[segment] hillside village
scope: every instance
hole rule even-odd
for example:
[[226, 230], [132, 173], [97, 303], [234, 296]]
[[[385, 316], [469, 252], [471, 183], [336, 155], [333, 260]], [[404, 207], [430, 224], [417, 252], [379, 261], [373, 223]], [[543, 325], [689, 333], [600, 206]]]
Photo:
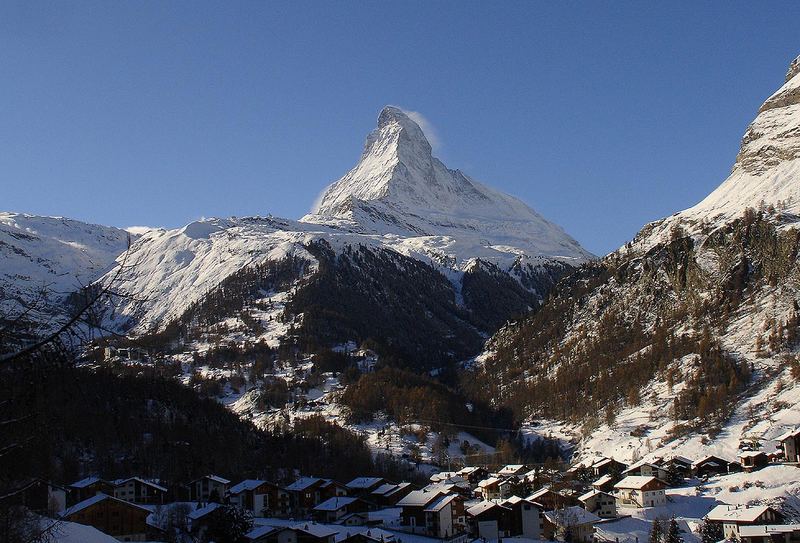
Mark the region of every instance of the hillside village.
[[[787, 489], [798, 480], [800, 465], [800, 428], [782, 436], [780, 451], [743, 451], [736, 460], [713, 456], [691, 459], [680, 456], [628, 464], [603, 456], [571, 465], [552, 463], [545, 465], [470, 466], [432, 474], [426, 484], [389, 481], [381, 477], [358, 477], [346, 482], [296, 474], [292, 481], [236, 480], [213, 474], [170, 487], [136, 476], [111, 481], [95, 475], [61, 486], [38, 480], [13, 499], [47, 518], [56, 532], [75, 523], [88, 526], [119, 541], [207, 542], [232, 541], [267, 543], [456, 543], [498, 541], [641, 542], [662, 531], [688, 543], [726, 540], [747, 543], [790, 543], [800, 538], [800, 506]], [[725, 497], [711, 493], [714, 488], [726, 491]]]

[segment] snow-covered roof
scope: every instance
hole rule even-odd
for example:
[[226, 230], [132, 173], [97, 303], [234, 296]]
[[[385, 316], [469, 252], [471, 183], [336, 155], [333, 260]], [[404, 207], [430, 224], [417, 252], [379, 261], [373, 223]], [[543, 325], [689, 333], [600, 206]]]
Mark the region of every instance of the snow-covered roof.
[[709, 520], [725, 522], [754, 522], [762, 515], [772, 508], [768, 506], [762, 505], [750, 507], [734, 506], [725, 504], [721, 504], [713, 508], [706, 516]]
[[510, 464], [503, 467], [498, 473], [503, 474], [514, 474], [518, 473], [523, 470], [524, 470], [525, 466], [520, 464]]
[[333, 497], [324, 501], [313, 508], [314, 510], [319, 511], [335, 511], [347, 506], [358, 500], [354, 497]]
[[800, 436], [800, 428], [795, 428], [797, 429], [790, 430], [781, 435], [776, 438], [774, 438], [778, 441], [783, 441], [787, 439], [795, 437]]
[[101, 482], [103, 480], [95, 476], [91, 476], [75, 482], [69, 485], [70, 487], [77, 488], [84, 488], [93, 484], [97, 482]]
[[59, 517], [67, 517], [103, 501], [107, 500], [111, 500], [122, 503], [133, 508], [140, 509], [149, 513], [152, 511], [143, 506], [113, 497], [103, 493], [99, 493], [72, 506], [59, 513]]
[[658, 481], [657, 477], [649, 476], [627, 476], [619, 482], [614, 485], [614, 488], [621, 489], [640, 489], [649, 484]]
[[312, 522], [305, 522], [292, 526], [293, 529], [305, 532], [316, 537], [323, 538], [335, 535], [339, 532], [323, 525]]
[[302, 477], [297, 480], [291, 484], [286, 487], [286, 491], [302, 491], [316, 484], [321, 481], [321, 479], [312, 477]]
[[471, 516], [477, 516], [495, 507], [501, 507], [501, 505], [493, 501], [484, 500], [477, 504], [470, 507], [466, 510], [466, 513]]
[[526, 498], [527, 500], [532, 501], [536, 501], [536, 499], [541, 497], [551, 492], [555, 492], [550, 488], [548, 487], [544, 487], [534, 492]]
[[727, 465], [731, 462], [713, 455], [709, 455], [695, 462], [692, 466], [694, 467], [698, 466], [702, 464], [709, 464], [722, 466]]
[[223, 505], [213, 502], [203, 507], [197, 509], [188, 514], [188, 518], [191, 520], [196, 520], [203, 517], [208, 514], [221, 507]]
[[222, 484], [230, 484], [231, 481], [228, 480], [219, 476], [209, 474], [194, 481], [193, 482], [204, 479], [208, 479], [215, 482]]
[[443, 493], [437, 491], [431, 492], [423, 490], [418, 490], [411, 492], [400, 500], [396, 505], [400, 507], [407, 506], [425, 506], [442, 494]]
[[668, 462], [675, 462], [690, 466], [694, 463], [693, 462], [692, 460], [683, 456], [678, 455], [670, 457], [667, 461]]
[[403, 482], [396, 485], [394, 485], [394, 488], [385, 493], [384, 496], [390, 496], [400, 491], [405, 489], [410, 486], [412, 484], [407, 482]]
[[800, 524], [786, 524], [784, 525], [747, 525], [739, 527], [739, 533], [740, 537], [756, 537], [774, 534], [783, 534], [796, 532], [800, 532]]
[[231, 487], [228, 491], [232, 494], [238, 494], [242, 492], [255, 489], [265, 483], [267, 481], [259, 480], [252, 480], [248, 479], [241, 482]]
[[544, 513], [545, 517], [552, 523], [558, 525], [569, 525], [573, 526], [599, 522], [601, 518], [579, 506], [572, 506], [568, 508], [550, 511]]
[[594, 489], [578, 497], [578, 501], [584, 502], [596, 496], [601, 495], [606, 495], [611, 496], [607, 492], [599, 491], [601, 490]]
[[132, 481], [138, 482], [145, 485], [155, 488], [163, 492], [167, 492], [167, 488], [164, 487], [152, 481], [146, 480], [136, 476], [123, 479], [114, 480], [113, 484], [117, 487], [128, 483]]
[[481, 469], [479, 466], [469, 466], [463, 468], [457, 472], [460, 475], [468, 475], [477, 471]]
[[644, 466], [649, 466], [653, 468], [660, 469], [664, 469], [656, 463], [649, 461], [641, 460], [629, 466], [623, 473], [628, 473], [632, 471], [636, 470]]
[[355, 489], [366, 489], [381, 483], [384, 481], [382, 478], [376, 477], [360, 477], [352, 480], [344, 485], [348, 488]]
[[742, 458], [746, 458], [757, 457], [762, 455], [766, 455], [766, 453], [762, 451], [745, 451], [741, 453], [738, 455]]
[[246, 539], [254, 540], [262, 537], [266, 535], [271, 533], [280, 531], [287, 528], [282, 528], [266, 525], [254, 527], [250, 532], [244, 535]]
[[605, 474], [592, 483], [592, 486], [602, 486], [607, 484], [613, 481], [613, 479], [611, 475], [607, 474]]
[[400, 485], [396, 485], [389, 483], [385, 483], [372, 491], [371, 494], [382, 496], [397, 488]]
[[448, 494], [443, 496], [442, 496], [426, 507], [424, 511], [427, 512], [437, 512], [453, 501], [458, 495], [452, 494]]
[[502, 480], [501, 479], [496, 477], [489, 477], [489, 478], [482, 480], [477, 483], [480, 488], [484, 488], [498, 483]]

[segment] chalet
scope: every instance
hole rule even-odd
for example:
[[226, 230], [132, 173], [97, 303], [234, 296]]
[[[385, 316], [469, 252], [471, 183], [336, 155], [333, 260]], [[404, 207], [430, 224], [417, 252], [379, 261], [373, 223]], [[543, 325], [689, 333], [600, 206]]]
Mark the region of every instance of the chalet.
[[187, 517], [189, 531], [196, 540], [203, 541], [206, 539], [205, 535], [208, 529], [209, 524], [220, 509], [225, 507], [217, 502], [212, 502], [202, 507], [200, 507], [189, 513]]
[[141, 504], [163, 504], [167, 493], [167, 488], [150, 481], [145, 480], [138, 477], [129, 477], [131, 478], [117, 480], [113, 482], [114, 490], [114, 497], [134, 503]]
[[377, 477], [358, 477], [345, 484], [349, 494], [355, 496], [362, 496], [367, 495], [375, 489], [387, 482], [385, 479]]
[[245, 535], [245, 540], [249, 543], [297, 543], [297, 532], [291, 528], [285, 527], [276, 527], [265, 525], [255, 527]]
[[691, 477], [693, 461], [683, 456], [673, 456], [662, 463], [663, 467], [672, 473], [682, 478]]
[[617, 507], [622, 506], [634, 507], [639, 508], [661, 506], [666, 504], [665, 483], [652, 476], [648, 477], [638, 476], [628, 476], [618, 483], [614, 485]]
[[433, 502], [428, 504], [424, 509], [426, 534], [432, 537], [443, 539], [448, 539], [458, 534], [462, 534], [466, 532], [466, 520], [464, 506], [464, 498], [457, 494], [448, 494], [440, 497]]
[[313, 508], [312, 513], [313, 518], [318, 522], [327, 523], [336, 523], [346, 515], [353, 513], [362, 513], [368, 511], [369, 507], [367, 503], [360, 498], [344, 496], [342, 497], [333, 497], [319, 504]]
[[477, 466], [472, 466], [463, 468], [456, 473], [460, 476], [467, 480], [470, 484], [474, 486], [478, 484], [478, 482], [488, 477], [488, 472], [485, 468]]
[[621, 473], [626, 477], [629, 476], [654, 477], [666, 483], [670, 478], [670, 474], [667, 469], [656, 463], [643, 461], [639, 461]]
[[397, 506], [401, 508], [401, 524], [413, 529], [425, 526], [425, 508], [441, 496], [446, 495], [446, 493], [437, 491], [431, 492], [423, 490], [413, 491], [397, 502]]
[[409, 493], [414, 490], [413, 484], [405, 482], [397, 484], [386, 483], [377, 488], [370, 493], [368, 499], [374, 503], [385, 506], [392, 506]]
[[343, 484], [331, 479], [324, 479], [320, 487], [320, 499], [323, 501], [335, 497], [349, 496], [349, 492], [346, 486]]
[[289, 492], [269, 482], [261, 480], [245, 480], [231, 487], [228, 494], [230, 503], [250, 512], [255, 516], [288, 516], [290, 505]]
[[544, 512], [544, 537], [548, 540], [575, 542], [590, 543], [594, 540], [594, 525], [601, 521], [599, 517], [578, 506], [573, 506], [567, 508]]
[[800, 462], [800, 429], [794, 429], [781, 435], [776, 438], [781, 444], [785, 462]]
[[570, 506], [577, 505], [579, 502], [574, 498], [555, 491], [548, 487], [544, 487], [534, 492], [526, 498], [529, 501], [541, 504], [546, 510], [550, 510], [561, 509]]
[[726, 474], [729, 472], [729, 466], [730, 462], [717, 456], [710, 455], [694, 463], [692, 467], [693, 474], [698, 477], [710, 477], [710, 476]]
[[466, 518], [470, 534], [474, 537], [482, 538], [488, 540], [496, 540], [500, 538], [511, 536], [512, 513], [511, 509], [493, 501], [483, 501], [466, 509]]
[[590, 468], [594, 476], [598, 477], [609, 474], [612, 475], [617, 475], [622, 473], [627, 469], [627, 465], [612, 458], [602, 458], [592, 464]]
[[500, 499], [501, 496], [500, 491], [500, 484], [502, 479], [495, 477], [489, 477], [489, 478], [482, 480], [478, 483], [478, 487], [477, 491], [485, 501], [496, 499]]
[[337, 531], [325, 526], [311, 522], [307, 522], [296, 525], [292, 527], [297, 534], [297, 543], [334, 543]]
[[459, 476], [457, 472], [451, 471], [442, 472], [434, 473], [429, 477], [430, 482], [435, 483], [442, 482], [446, 482], [451, 479], [457, 477], [461, 480], [465, 480]]
[[311, 477], [302, 477], [285, 488], [286, 492], [289, 494], [292, 514], [301, 517], [307, 516], [314, 507], [323, 501], [321, 495], [321, 487], [325, 480]]
[[591, 484], [592, 488], [604, 492], [609, 492], [613, 491], [614, 486], [621, 478], [606, 474], [597, 479], [596, 481]]
[[122, 541], [147, 541], [152, 530], [147, 523], [147, 518], [152, 512], [143, 506], [132, 503], [104, 494], [97, 494], [72, 506], [60, 513], [61, 518], [68, 521], [91, 526]]
[[230, 481], [221, 477], [214, 475], [206, 475], [187, 484], [189, 491], [189, 497], [190, 501], [203, 502], [215, 501], [219, 503], [226, 497], [230, 486]]
[[769, 458], [765, 452], [761, 451], [744, 451], [739, 456], [739, 461], [744, 471], [749, 472], [755, 471], [763, 468], [767, 466], [769, 462]]
[[365, 531], [352, 534], [348, 534], [342, 539], [336, 542], [339, 543], [391, 543], [395, 541], [395, 536], [393, 533], [378, 529], [371, 529]]
[[497, 472], [496, 476], [502, 477], [517, 476], [521, 476], [529, 471], [529, 467], [521, 464], [517, 465], [515, 464], [511, 464], [505, 466]]
[[512, 496], [500, 504], [511, 510], [511, 523], [509, 527], [509, 531], [512, 536], [521, 536], [528, 539], [540, 540], [542, 532], [542, 513], [544, 509], [542, 505], [517, 496]]
[[739, 529], [739, 536], [742, 543], [794, 543], [800, 540], [800, 524], [789, 524], [783, 525], [779, 524], [777, 525], [753, 525], [741, 526]]
[[362, 512], [347, 513], [335, 523], [343, 526], [352, 527], [372, 525], [379, 525], [383, 521], [370, 521], [369, 512], [366, 511]]
[[754, 507], [728, 505], [722, 504], [713, 508], [705, 517], [708, 522], [721, 524], [723, 529], [723, 534], [726, 539], [733, 540], [738, 540], [741, 526], [749, 526], [769, 524], [774, 524], [780, 522], [783, 518], [781, 514], [770, 506], [752, 506]]
[[597, 490], [591, 490], [578, 498], [586, 510], [602, 518], [617, 518], [616, 505], [616, 499], [612, 494]]
[[94, 476], [74, 482], [67, 487], [68, 495], [68, 502], [71, 504], [81, 502], [97, 494], [101, 493], [110, 495], [114, 495], [114, 487], [111, 483]]
[[54, 516], [67, 507], [67, 489], [49, 482], [43, 479], [34, 478], [21, 485], [13, 492], [0, 497], [0, 508], [11, 506], [23, 506], [35, 513], [47, 516]]

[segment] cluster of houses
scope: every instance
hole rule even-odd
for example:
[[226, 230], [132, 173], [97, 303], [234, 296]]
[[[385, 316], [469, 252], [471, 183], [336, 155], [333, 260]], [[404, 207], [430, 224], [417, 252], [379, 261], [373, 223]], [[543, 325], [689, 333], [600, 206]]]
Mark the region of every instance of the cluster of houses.
[[[564, 471], [516, 464], [502, 466], [492, 471], [479, 465], [432, 475], [425, 486], [404, 482], [396, 483], [380, 477], [358, 477], [346, 483], [319, 477], [300, 477], [286, 485], [251, 478], [234, 484], [229, 479], [210, 474], [171, 490], [157, 482], [138, 477], [113, 480], [89, 477], [62, 488], [42, 482], [32, 486], [30, 504], [47, 502], [47, 512], [59, 511], [60, 518], [94, 527], [122, 541], [153, 541], [164, 535], [153, 516], [160, 507], [179, 502], [189, 503], [185, 530], [199, 541], [220, 508], [233, 506], [257, 518], [283, 519], [280, 526], [258, 524], [247, 536], [248, 541], [263, 543], [342, 543], [342, 532], [354, 538], [351, 543], [402, 542], [402, 534], [413, 534], [459, 543], [476, 538], [491, 540], [514, 537], [537, 540], [584, 542], [597, 540], [595, 527], [640, 509], [667, 505], [667, 487], [681, 486], [686, 478], [703, 478], [739, 471], [754, 471], [774, 460], [760, 452], [743, 452], [736, 462], [711, 455], [696, 461], [681, 456], [637, 462], [631, 465], [606, 457], [575, 465]], [[749, 543], [800, 541], [800, 526], [784, 524], [780, 513], [766, 506], [748, 508], [720, 505], [709, 513], [706, 521], [721, 524], [725, 538]], [[788, 432], [783, 438], [785, 458], [797, 458], [800, 433]], [[392, 510], [392, 517], [381, 512]]]

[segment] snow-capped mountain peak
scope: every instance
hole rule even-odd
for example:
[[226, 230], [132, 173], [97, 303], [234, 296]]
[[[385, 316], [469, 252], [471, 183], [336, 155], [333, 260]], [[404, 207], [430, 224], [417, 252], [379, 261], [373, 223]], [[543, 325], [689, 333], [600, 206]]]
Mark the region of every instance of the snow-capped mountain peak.
[[455, 239], [478, 238], [481, 245], [512, 246], [531, 256], [557, 257], [580, 262], [593, 257], [558, 226], [548, 221], [520, 200], [480, 184], [460, 171], [448, 168], [432, 154], [431, 146], [418, 124], [401, 109], [387, 105], [379, 114], [377, 128], [370, 133], [359, 161], [346, 175], [328, 187], [310, 213], [300, 220], [304, 222], [330, 225], [368, 234], [393, 234], [403, 236], [447, 236]]

